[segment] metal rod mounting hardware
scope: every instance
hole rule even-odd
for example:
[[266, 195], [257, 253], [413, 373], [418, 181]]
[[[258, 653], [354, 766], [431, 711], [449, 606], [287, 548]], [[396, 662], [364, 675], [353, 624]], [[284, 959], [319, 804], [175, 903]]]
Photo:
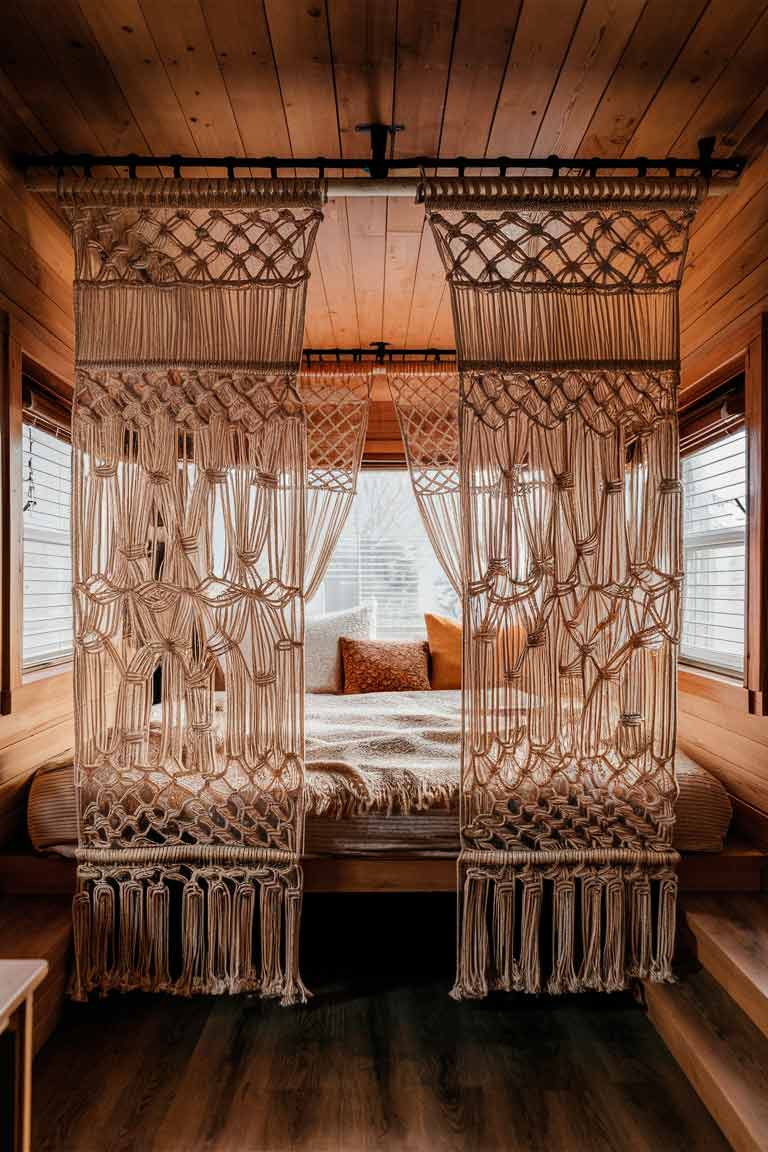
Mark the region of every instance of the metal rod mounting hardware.
[[[96, 168], [121, 170], [120, 175], [137, 178], [140, 169], [150, 169], [149, 175], [166, 174], [180, 179], [183, 169], [206, 169], [209, 176], [212, 171], [224, 171], [230, 181], [240, 172], [245, 175], [266, 174], [271, 180], [295, 172], [314, 173], [322, 180], [330, 169], [340, 172], [347, 178], [329, 180], [328, 195], [409, 195], [418, 184], [414, 179], [393, 178], [393, 173], [456, 173], [461, 179], [471, 171], [505, 177], [513, 173], [541, 174], [557, 178], [566, 176], [595, 178], [601, 174], [651, 176], [727, 177], [738, 178], [746, 162], [741, 158], [714, 158], [715, 137], [700, 139], [697, 157], [629, 158], [601, 157], [579, 158], [550, 155], [545, 157], [473, 156], [436, 157], [422, 156], [386, 158], [387, 141], [402, 125], [366, 124], [357, 128], [371, 133], [372, 160], [322, 157], [235, 157], [117, 154], [103, 155], [57, 152], [47, 155], [19, 157], [19, 161], [27, 175], [27, 187], [39, 191], [56, 191], [50, 170], [58, 175], [78, 170], [89, 179]], [[360, 179], [349, 179], [347, 173], [368, 173]], [[723, 189], [731, 183], [723, 179]]]
[[387, 341], [371, 341], [371, 347], [344, 348], [304, 349], [303, 356], [306, 367], [348, 362], [357, 363], [390, 364], [411, 360], [430, 361], [437, 365], [447, 360], [449, 366], [453, 366], [456, 355], [455, 348], [392, 348]]

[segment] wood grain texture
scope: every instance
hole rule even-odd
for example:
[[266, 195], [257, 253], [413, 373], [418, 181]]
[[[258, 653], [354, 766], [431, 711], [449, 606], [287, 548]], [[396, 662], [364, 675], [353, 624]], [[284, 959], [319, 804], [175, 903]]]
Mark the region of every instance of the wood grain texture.
[[688, 896], [684, 903], [685, 919], [695, 939], [698, 960], [760, 1030], [768, 1038], [768, 896], [739, 894], [726, 896]]
[[[305, 891], [315, 893], [456, 893], [456, 861], [450, 858], [398, 857], [365, 858], [340, 856], [336, 857], [306, 857], [303, 862]], [[761, 874], [768, 865], [768, 851], [748, 845], [735, 843], [726, 847], [722, 853], [702, 853], [684, 854], [678, 869], [681, 890], [687, 892], [731, 892], [744, 893], [761, 891]], [[17, 895], [71, 895], [75, 889], [75, 866], [73, 861], [59, 856], [43, 856], [29, 850], [22, 853], [10, 851], [0, 855], [0, 894]]]
[[[37, 765], [73, 744], [71, 675], [38, 681], [34, 686], [22, 684], [20, 643], [22, 579], [21, 523], [21, 369], [37, 364], [45, 371], [71, 385], [74, 336], [72, 310], [72, 259], [69, 240], [60, 223], [40, 199], [27, 193], [11, 159], [15, 150], [34, 146], [34, 120], [22, 118], [23, 103], [17, 104], [14, 114], [3, 102], [4, 86], [0, 84], [0, 194], [0, 312], [5, 320], [0, 355], [0, 426], [2, 430], [2, 685], [2, 703], [7, 714], [0, 716], [0, 845], [21, 836], [24, 826], [27, 781]], [[46, 34], [51, 36], [50, 51], [65, 51], [61, 21], [77, 18], [70, 8], [62, 5]], [[83, 50], [94, 52], [93, 44]]]
[[764, 1092], [768, 1072], [768, 1041], [713, 978], [703, 970], [674, 985], [645, 984], [645, 993], [650, 1019], [736, 1152], [760, 1152], [768, 1147], [768, 1095]]
[[[313, 6], [294, 0], [108, 0], [63, 0], [51, 12], [43, 0], [14, 0], [6, 6], [0, 50], [0, 306], [25, 328], [27, 345], [63, 375], [72, 369], [71, 253], [61, 221], [42, 200], [28, 196], [12, 159], [19, 152], [120, 148], [165, 152], [273, 153], [366, 156], [367, 140], [353, 129], [361, 120], [394, 120], [407, 125], [391, 146], [399, 157], [439, 151], [490, 154], [559, 150], [616, 156], [693, 149], [701, 134], [715, 134], [719, 152], [738, 152], [751, 160], [738, 189], [724, 200], [704, 205], [694, 225], [681, 301], [684, 378], [768, 307], [768, 2], [764, 0], [647, 0], [518, 0], [506, 5], [438, 0], [333, 0]], [[312, 267], [306, 340], [314, 346], [358, 345], [380, 337], [397, 345], [453, 344], [453, 326], [442, 266], [419, 205], [364, 200], [328, 204]], [[768, 811], [768, 763], [762, 752], [761, 719], [744, 731], [740, 709], [725, 707], [701, 717], [683, 695], [680, 728], [682, 744], [716, 769], [733, 794], [754, 811]], [[0, 838], [19, 821], [21, 806], [7, 807], [14, 780], [24, 781], [33, 754], [54, 750], [68, 735], [63, 713], [24, 750], [16, 730], [6, 759], [0, 719]], [[402, 450], [387, 406], [375, 412], [368, 448], [391, 460]]]
[[[151, 152], [367, 156], [368, 141], [355, 125], [373, 120], [402, 122], [406, 129], [391, 143], [394, 155], [571, 153], [584, 156], [693, 151], [700, 136], [714, 134], [721, 150], [759, 157], [768, 141], [768, 9], [765, 0], [678, 0], [521, 0], [505, 5], [437, 0], [331, 0], [323, 6], [280, 0], [250, 5], [241, 0], [63, 0], [46, 20], [44, 0], [16, 0], [6, 8], [0, 58], [0, 122], [16, 118], [28, 129], [27, 151], [131, 149]], [[394, 206], [372, 202], [330, 207], [315, 259], [306, 334], [314, 345], [356, 344], [381, 337], [401, 346], [453, 341], [451, 317], [431, 238]], [[766, 304], [768, 273], [758, 230], [764, 224], [759, 197], [745, 215], [743, 191], [701, 212], [708, 231], [692, 243], [691, 268], [697, 270], [682, 298], [684, 356]], [[21, 306], [65, 339], [57, 312], [28, 290]], [[744, 176], [750, 199], [758, 197], [766, 182], [758, 169]], [[0, 266], [0, 293], [6, 293], [11, 274]]]
[[42, 959], [48, 963], [49, 968], [45, 979], [35, 994], [34, 1029], [34, 1048], [37, 1052], [49, 1037], [60, 1018], [63, 1006], [72, 935], [71, 910], [70, 899], [60, 896], [28, 896], [24, 897], [5, 897], [0, 903], [0, 959]]
[[70, 1151], [243, 1152], [246, 1148], [279, 1152], [438, 1152], [566, 1149], [570, 1152], [717, 1152], [728, 1147], [647, 1020], [628, 996], [561, 998], [507, 997], [457, 1004], [447, 997], [452, 975], [454, 904], [453, 897], [308, 897], [305, 901], [307, 951], [304, 972], [316, 995], [307, 1006], [292, 1012], [252, 998], [187, 1001], [162, 997], [115, 997], [85, 1005], [68, 1005], [64, 1020], [35, 1063], [35, 1094], [47, 1107], [36, 1111], [35, 1152]]

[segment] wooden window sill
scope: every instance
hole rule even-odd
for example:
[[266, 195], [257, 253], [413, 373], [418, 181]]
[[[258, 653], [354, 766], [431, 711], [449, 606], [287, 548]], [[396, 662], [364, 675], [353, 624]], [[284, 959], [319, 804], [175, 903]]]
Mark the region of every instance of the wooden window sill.
[[680, 664], [678, 668], [678, 689], [682, 693], [706, 699], [724, 707], [748, 713], [762, 715], [762, 694], [750, 691], [737, 679], [691, 666]]

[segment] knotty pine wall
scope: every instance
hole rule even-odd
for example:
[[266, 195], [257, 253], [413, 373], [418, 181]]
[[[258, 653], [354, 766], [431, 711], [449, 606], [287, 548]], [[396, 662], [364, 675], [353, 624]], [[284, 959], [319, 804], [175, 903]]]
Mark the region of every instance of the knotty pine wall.
[[[20, 463], [18, 388], [13, 386], [22, 356], [47, 374], [71, 385], [73, 352], [72, 279], [73, 264], [67, 234], [47, 204], [27, 193], [11, 157], [40, 146], [15, 114], [13, 96], [0, 86], [0, 329], [3, 352], [0, 360], [0, 416], [2, 431], [3, 488], [2, 495], [2, 537], [0, 551], [4, 558], [2, 600], [3, 698], [10, 714], [0, 715], [0, 845], [21, 836], [24, 826], [25, 802], [28, 778], [42, 762], [73, 744], [71, 675], [61, 674], [24, 685], [15, 683], [7, 664], [19, 647], [9, 639], [20, 622], [11, 615], [5, 588], [14, 580], [19, 588], [21, 580], [18, 544], [11, 550], [12, 508], [18, 509], [18, 492], [11, 492], [7, 480]], [[16, 597], [15, 615], [21, 599]]]
[[[26, 193], [11, 156], [35, 148], [41, 134], [40, 125], [34, 125], [35, 137], [14, 112], [13, 94], [4, 90], [0, 81], [0, 310], [11, 318], [4, 336], [3, 363], [23, 346], [28, 356], [65, 380], [71, 376], [73, 337], [71, 284], [72, 262], [67, 233], [48, 204]], [[698, 356], [749, 318], [768, 308], [768, 152], [763, 151], [747, 170], [737, 191], [722, 201], [705, 203], [693, 229], [681, 301], [683, 372], [691, 372]], [[717, 773], [740, 804], [740, 815], [747, 823], [753, 814], [768, 813], [768, 720], [682, 690], [680, 695], [679, 744]], [[39, 764], [72, 743], [70, 682], [66, 676], [51, 682], [40, 681], [16, 694], [13, 714], [0, 716], [0, 845], [16, 834], [22, 826], [26, 780]], [[399, 435], [391, 406], [382, 396], [373, 406], [367, 448], [373, 457], [394, 459], [398, 454]], [[4, 455], [8, 453], [8, 394], [5, 380], [2, 398]]]
[[[740, 326], [768, 310], [768, 150], [761, 151], [747, 169], [737, 190], [720, 201], [708, 201], [699, 213], [691, 237], [688, 261], [681, 296], [681, 340], [684, 384], [698, 376], [698, 363]], [[692, 682], [683, 675], [679, 700], [679, 745], [719, 776], [737, 802], [738, 824], [768, 841], [768, 820], [760, 818], [759, 813], [768, 814], [768, 717], [752, 716], [741, 708], [691, 692]]]

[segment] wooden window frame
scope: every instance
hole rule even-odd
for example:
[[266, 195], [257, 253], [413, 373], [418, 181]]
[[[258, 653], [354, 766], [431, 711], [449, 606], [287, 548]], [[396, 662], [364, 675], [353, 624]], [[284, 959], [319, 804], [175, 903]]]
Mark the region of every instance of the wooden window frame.
[[72, 404], [73, 366], [32, 327], [8, 312], [0, 312], [0, 432], [2, 444], [0, 463], [0, 544], [2, 551], [0, 566], [0, 642], [2, 646], [0, 665], [0, 714], [7, 716], [37, 711], [46, 704], [53, 705], [56, 712], [72, 703], [72, 660], [63, 660], [47, 668], [23, 672], [23, 495], [22, 472], [23, 448], [23, 375], [26, 370], [40, 378], [65, 401]]
[[745, 655], [742, 679], [704, 671], [680, 663], [678, 675], [679, 690], [758, 716], [768, 715], [768, 558], [768, 389], [768, 313], [762, 313], [709, 347], [695, 354], [683, 368], [678, 405], [683, 411], [742, 372], [744, 377], [747, 485], [746, 577], [745, 600]]

